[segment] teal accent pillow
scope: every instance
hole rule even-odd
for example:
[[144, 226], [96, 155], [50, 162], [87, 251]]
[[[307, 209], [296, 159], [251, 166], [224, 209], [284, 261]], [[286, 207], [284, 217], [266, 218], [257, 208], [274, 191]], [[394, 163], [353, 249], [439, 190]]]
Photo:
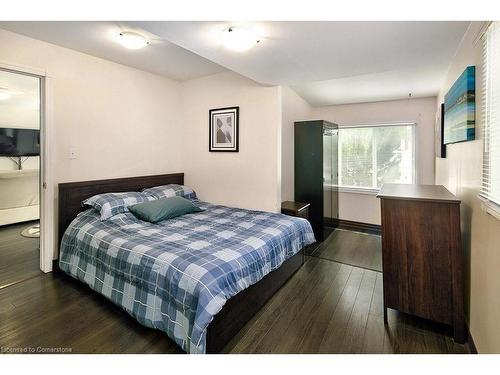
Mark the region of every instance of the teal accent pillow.
[[173, 196], [175, 197], [164, 198], [129, 206], [127, 209], [139, 219], [153, 223], [157, 223], [164, 220], [174, 218], [186, 214], [199, 212], [203, 211], [189, 200], [179, 196]]

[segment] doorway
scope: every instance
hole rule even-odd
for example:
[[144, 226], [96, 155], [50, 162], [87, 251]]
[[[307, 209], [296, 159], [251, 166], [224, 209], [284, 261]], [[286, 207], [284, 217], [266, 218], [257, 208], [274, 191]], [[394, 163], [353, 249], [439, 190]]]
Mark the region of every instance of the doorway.
[[41, 262], [40, 251], [41, 186], [42, 164], [41, 160], [43, 140], [43, 76], [0, 67], [0, 288], [4, 288], [39, 275]]

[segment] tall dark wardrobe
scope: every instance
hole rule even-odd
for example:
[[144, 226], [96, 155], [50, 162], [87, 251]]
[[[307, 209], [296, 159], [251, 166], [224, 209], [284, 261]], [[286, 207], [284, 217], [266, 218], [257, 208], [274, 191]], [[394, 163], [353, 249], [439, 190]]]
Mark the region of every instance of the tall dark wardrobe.
[[339, 209], [338, 200], [338, 125], [322, 120], [294, 122], [294, 144], [295, 202], [310, 203], [309, 214], [310, 222], [314, 231], [316, 239], [320, 241], [324, 240], [330, 232], [334, 230], [338, 223], [338, 213]]

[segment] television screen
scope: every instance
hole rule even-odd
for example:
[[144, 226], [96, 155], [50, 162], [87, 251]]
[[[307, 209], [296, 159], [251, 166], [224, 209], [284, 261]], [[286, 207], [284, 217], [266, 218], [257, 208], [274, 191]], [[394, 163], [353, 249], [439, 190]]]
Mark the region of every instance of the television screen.
[[36, 156], [40, 154], [40, 134], [39, 130], [29, 129], [5, 128], [0, 128], [0, 156]]

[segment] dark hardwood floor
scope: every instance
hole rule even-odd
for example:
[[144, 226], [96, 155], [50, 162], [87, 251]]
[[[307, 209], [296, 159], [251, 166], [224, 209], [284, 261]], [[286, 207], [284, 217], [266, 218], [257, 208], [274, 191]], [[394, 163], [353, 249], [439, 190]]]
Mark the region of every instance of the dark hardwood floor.
[[381, 273], [310, 256], [305, 265], [242, 330], [224, 350], [228, 353], [468, 353], [468, 347], [454, 343], [447, 328], [393, 311], [389, 312], [389, 323], [387, 327], [383, 324], [382, 280]]
[[18, 348], [23, 347], [43, 347], [70, 348], [72, 353], [179, 353], [182, 351], [160, 331], [143, 327], [125, 312], [100, 295], [92, 291], [82, 283], [60, 273], [48, 273], [0, 290], [0, 347]]
[[381, 239], [380, 235], [369, 234], [345, 230], [337, 229], [322, 243], [321, 242], [310, 255], [326, 259], [353, 266], [370, 269], [375, 271], [382, 272], [382, 262]]
[[[455, 344], [445, 327], [390, 310], [388, 327], [383, 324], [381, 273], [315, 257], [308, 257], [305, 264], [224, 349], [223, 353], [469, 353], [467, 346]], [[84, 285], [62, 274], [42, 274], [42, 275], [0, 290], [0, 347], [47, 347], [70, 348], [73, 353], [181, 353], [180, 349], [162, 332], [143, 327], [126, 313]]]
[[39, 238], [27, 238], [20, 235], [21, 231], [26, 228], [37, 223], [36, 222], [28, 222], [0, 227], [0, 288], [25, 280], [38, 275], [42, 274], [39, 267]]

